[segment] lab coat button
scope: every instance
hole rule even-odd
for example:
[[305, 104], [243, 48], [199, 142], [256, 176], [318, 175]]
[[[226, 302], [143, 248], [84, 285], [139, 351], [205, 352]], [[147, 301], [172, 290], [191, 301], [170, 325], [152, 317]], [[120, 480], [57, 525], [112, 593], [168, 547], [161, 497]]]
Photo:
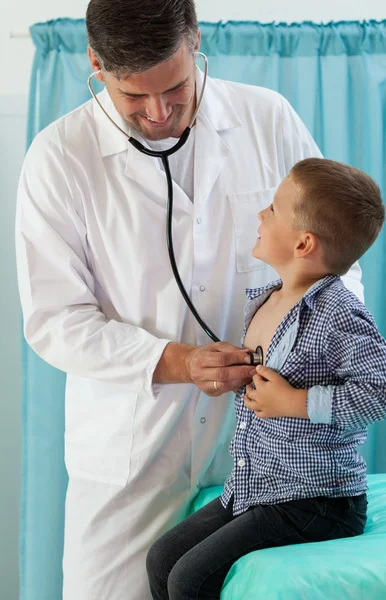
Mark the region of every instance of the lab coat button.
[[201, 218], [197, 218], [196, 223], [198, 225], [200, 225], [202, 221]]
[[200, 291], [203, 292], [206, 290], [206, 287], [203, 285], [200, 286]]
[[206, 421], [206, 418], [202, 417], [200, 420], [200, 421], [203, 425]]

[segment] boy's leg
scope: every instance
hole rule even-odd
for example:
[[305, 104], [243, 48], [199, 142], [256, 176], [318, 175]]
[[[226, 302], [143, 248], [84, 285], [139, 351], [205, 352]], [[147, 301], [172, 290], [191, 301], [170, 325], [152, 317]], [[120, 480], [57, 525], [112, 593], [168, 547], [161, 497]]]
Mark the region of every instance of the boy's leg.
[[234, 519], [232, 501], [225, 510], [217, 497], [216, 499], [188, 517], [161, 537], [151, 548], [147, 556], [146, 566], [153, 600], [169, 600], [167, 585], [170, 572], [179, 559], [192, 548]]
[[[327, 499], [304, 499], [280, 504], [254, 507], [226, 524], [183, 555], [171, 571], [168, 580], [168, 595], [158, 597], [173, 600], [219, 599], [222, 586], [230, 567], [242, 556], [256, 550], [272, 547], [346, 537], [362, 533], [365, 520], [362, 514], [357, 515], [353, 512], [353, 520], [343, 513], [350, 509], [346, 498], [331, 504]], [[345, 527], [347, 522], [351, 523], [350, 527]]]

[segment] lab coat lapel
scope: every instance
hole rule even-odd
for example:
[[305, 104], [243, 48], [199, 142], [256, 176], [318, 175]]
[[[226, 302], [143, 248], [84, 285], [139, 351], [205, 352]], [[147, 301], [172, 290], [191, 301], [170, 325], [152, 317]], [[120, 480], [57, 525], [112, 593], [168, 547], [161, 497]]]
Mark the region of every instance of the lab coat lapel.
[[128, 143], [126, 167], [125, 168], [125, 175], [140, 184], [145, 189], [163, 197], [167, 197], [167, 184], [165, 174], [161, 169], [159, 159], [145, 155], [140, 152], [130, 143]]
[[199, 214], [208, 199], [212, 189], [219, 175], [223, 168], [230, 150], [206, 116], [202, 115], [197, 125], [195, 152], [194, 177], [194, 201], [196, 213]]
[[[160, 159], [145, 155], [140, 152], [129, 143], [127, 153], [127, 159], [125, 171], [125, 175], [140, 184], [150, 197], [157, 197], [157, 202], [167, 207], [168, 195], [168, 191], [166, 175], [160, 164]], [[174, 200], [173, 207], [175, 210], [173, 214], [177, 214], [179, 210], [192, 214], [193, 210], [192, 202], [181, 188], [173, 181], [173, 194]]]
[[[130, 134], [127, 124], [120, 116], [116, 110], [106, 90], [103, 90], [98, 96], [102, 105], [110, 116], [121, 129], [128, 131], [127, 137], [112, 125], [95, 102], [93, 105], [96, 133], [101, 154], [103, 158], [123, 152], [127, 153], [124, 174], [139, 184], [148, 196], [166, 209], [167, 203], [167, 183], [165, 174], [161, 167], [159, 159], [144, 155], [134, 148], [128, 140]], [[191, 214], [193, 211], [192, 202], [178, 186], [174, 183], [174, 204], [177, 215], [179, 210]]]
[[[207, 85], [201, 110], [198, 114], [197, 122], [194, 175], [194, 199], [196, 214], [200, 213], [208, 199], [219, 176], [226, 163], [229, 154], [231, 150], [222, 138], [221, 132], [240, 126], [241, 124], [226, 94], [225, 85], [222, 89], [220, 95], [217, 83], [208, 78]], [[201, 89], [203, 74], [198, 70], [197, 77], [198, 89]]]

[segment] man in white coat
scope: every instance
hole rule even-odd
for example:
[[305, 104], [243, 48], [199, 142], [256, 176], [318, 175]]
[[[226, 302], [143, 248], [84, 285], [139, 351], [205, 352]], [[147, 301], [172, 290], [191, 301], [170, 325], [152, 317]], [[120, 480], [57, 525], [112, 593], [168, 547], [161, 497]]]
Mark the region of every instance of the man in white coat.
[[[264, 286], [277, 275], [270, 267], [252, 257], [259, 212], [271, 203], [276, 187], [297, 160], [321, 154], [308, 132], [283, 96], [262, 88], [208, 79], [203, 104], [187, 144], [170, 159], [174, 190], [173, 230], [175, 253], [182, 280], [201, 316], [224, 342], [213, 344], [190, 314], [173, 278], [164, 237], [167, 196], [165, 175], [160, 160], [140, 154], [110, 122], [93, 100], [50, 125], [36, 137], [26, 156], [20, 180], [16, 227], [19, 283], [27, 342], [44, 360], [67, 373], [65, 451], [69, 482], [66, 504], [63, 599], [68, 600], [150, 600], [145, 567], [146, 554], [153, 541], [187, 514], [190, 502], [201, 488], [223, 483], [231, 467], [227, 449], [234, 425], [232, 390], [250, 381], [253, 369], [246, 364], [246, 349], [239, 349], [246, 287]], [[170, 147], [191, 121], [203, 78], [194, 61], [200, 38], [193, 0], [91, 0], [86, 14], [91, 66], [106, 88], [98, 97], [110, 116], [123, 129], [153, 149]], [[360, 269], [356, 264], [345, 279], [347, 285], [361, 297]]]

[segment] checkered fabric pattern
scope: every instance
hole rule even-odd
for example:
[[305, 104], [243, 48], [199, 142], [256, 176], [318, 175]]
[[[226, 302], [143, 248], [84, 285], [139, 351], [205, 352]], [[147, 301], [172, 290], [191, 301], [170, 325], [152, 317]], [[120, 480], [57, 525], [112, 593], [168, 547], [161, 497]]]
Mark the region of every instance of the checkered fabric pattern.
[[[366, 463], [355, 449], [367, 439], [367, 424], [386, 418], [386, 341], [378, 332], [374, 319], [357, 297], [346, 288], [339, 277], [328, 276], [314, 284], [285, 317], [274, 334], [267, 353], [266, 365], [280, 373], [294, 388], [308, 389], [307, 407], [310, 415], [311, 403], [323, 396], [329, 407], [329, 422], [313, 422], [307, 419], [289, 418], [260, 419], [243, 404], [245, 389], [241, 387], [235, 398], [237, 427], [229, 449], [234, 460], [234, 468], [226, 483], [221, 499], [223, 506], [227, 505], [234, 494], [234, 515], [240, 514], [256, 504], [274, 504], [296, 499], [323, 496], [335, 497], [359, 495], [367, 491]], [[264, 288], [248, 289], [242, 344], [252, 317], [273, 291], [282, 285], [280, 279]]]

